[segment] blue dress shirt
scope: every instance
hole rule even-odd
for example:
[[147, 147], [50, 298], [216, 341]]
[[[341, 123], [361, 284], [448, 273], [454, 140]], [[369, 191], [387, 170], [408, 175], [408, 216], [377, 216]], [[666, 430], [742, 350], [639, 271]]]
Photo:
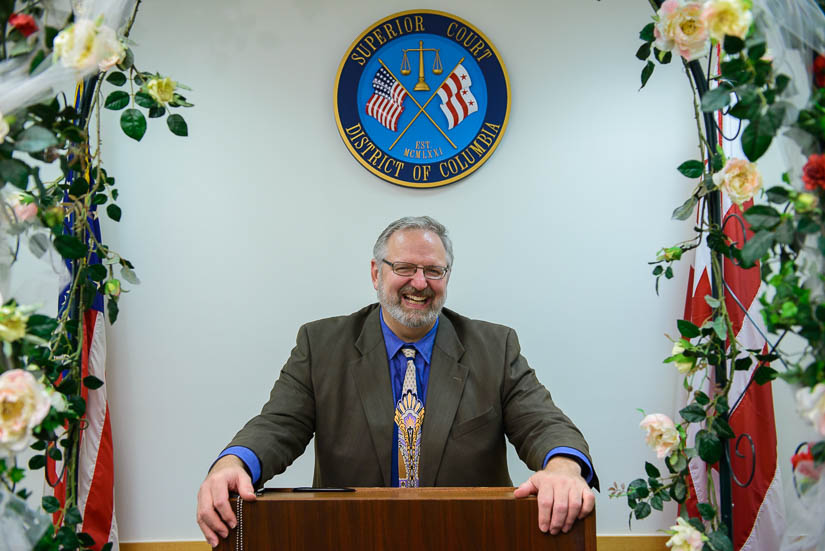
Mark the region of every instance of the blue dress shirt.
[[[418, 341], [411, 343], [406, 343], [393, 333], [385, 323], [383, 317], [383, 311], [379, 311], [380, 322], [388, 358], [394, 403], [399, 402], [407, 361], [405, 356], [400, 351], [402, 347], [411, 347], [417, 349], [414, 360], [416, 367], [416, 381], [420, 399], [425, 406], [425, 420], [426, 418], [426, 398], [432, 352], [438, 325], [438, 319], [430, 331]], [[218, 458], [228, 455], [235, 455], [241, 459], [250, 475], [253, 484], [257, 484], [261, 474], [260, 460], [251, 449], [241, 446], [232, 446], [223, 451]], [[587, 457], [578, 450], [567, 447], [557, 447], [550, 450], [545, 457], [543, 467], [554, 456], [565, 456], [577, 461], [580, 465], [583, 477], [589, 484], [593, 477], [593, 469]], [[391, 472], [391, 485], [398, 488], [398, 463], [397, 426], [394, 425], [392, 447]]]

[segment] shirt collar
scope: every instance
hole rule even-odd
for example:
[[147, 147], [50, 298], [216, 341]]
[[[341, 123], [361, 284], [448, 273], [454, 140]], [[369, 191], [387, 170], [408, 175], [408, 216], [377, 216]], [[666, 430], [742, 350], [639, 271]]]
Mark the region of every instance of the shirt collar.
[[435, 337], [439, 322], [437, 317], [435, 324], [427, 334], [417, 341], [410, 343], [406, 343], [395, 334], [387, 325], [384, 320], [382, 309], [379, 309], [379, 319], [389, 360], [393, 358], [403, 346], [412, 346], [423, 357], [427, 364], [431, 364], [431, 358]]

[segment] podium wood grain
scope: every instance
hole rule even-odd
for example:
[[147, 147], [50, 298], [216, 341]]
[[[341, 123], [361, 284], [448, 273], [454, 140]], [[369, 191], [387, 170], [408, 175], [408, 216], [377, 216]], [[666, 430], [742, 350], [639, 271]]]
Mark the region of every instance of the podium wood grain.
[[596, 530], [595, 513], [577, 522], [569, 533], [552, 536], [538, 531], [536, 497], [514, 499], [513, 488], [430, 488], [408, 489], [386, 488], [359, 488], [355, 492], [339, 493], [318, 492], [296, 493], [286, 489], [269, 490], [255, 502], [243, 502], [243, 547], [236, 549], [237, 529], [230, 531], [229, 537], [221, 542], [218, 549], [222, 551], [255, 551], [271, 549], [281, 551], [363, 550], [386, 551], [418, 550], [422, 551], [455, 550], [479, 551], [496, 550], [596, 551]]

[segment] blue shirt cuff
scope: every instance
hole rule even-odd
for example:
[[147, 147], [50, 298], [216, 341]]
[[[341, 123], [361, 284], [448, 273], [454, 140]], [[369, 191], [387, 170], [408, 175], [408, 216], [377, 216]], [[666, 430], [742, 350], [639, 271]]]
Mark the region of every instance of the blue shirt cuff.
[[585, 455], [576, 449], [568, 447], [556, 447], [548, 452], [543, 463], [544, 468], [553, 456], [560, 455], [567, 456], [578, 461], [582, 468], [582, 476], [589, 485], [593, 477], [593, 469], [591, 463]]
[[251, 477], [253, 485], [257, 483], [261, 475], [261, 466], [260, 461], [255, 453], [251, 449], [241, 446], [233, 446], [226, 449], [216, 458], [219, 459], [227, 455], [235, 455], [244, 463]]

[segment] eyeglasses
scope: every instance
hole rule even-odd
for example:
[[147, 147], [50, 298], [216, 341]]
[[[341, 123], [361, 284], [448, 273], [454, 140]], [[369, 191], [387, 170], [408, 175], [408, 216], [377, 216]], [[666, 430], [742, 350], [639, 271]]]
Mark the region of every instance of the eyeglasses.
[[420, 267], [426, 279], [437, 280], [444, 279], [450, 267], [442, 266], [423, 266], [405, 262], [390, 262], [385, 259], [381, 260], [391, 267], [392, 271], [397, 275], [403, 277], [413, 277]]

